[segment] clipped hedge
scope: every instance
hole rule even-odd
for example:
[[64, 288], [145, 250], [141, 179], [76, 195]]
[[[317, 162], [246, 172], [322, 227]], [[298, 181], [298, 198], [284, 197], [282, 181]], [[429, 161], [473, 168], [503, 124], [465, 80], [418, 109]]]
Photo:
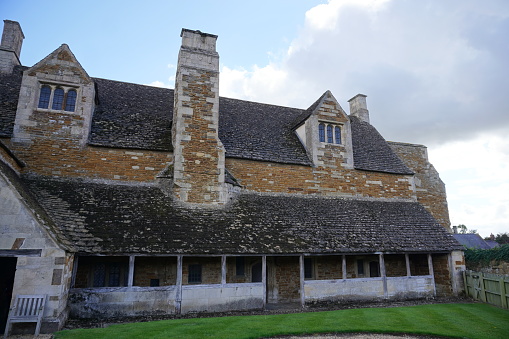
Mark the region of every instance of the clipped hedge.
[[466, 267], [475, 267], [481, 265], [487, 266], [494, 260], [497, 264], [503, 261], [509, 263], [509, 243], [498, 247], [490, 249], [467, 249], [464, 251], [465, 257]]

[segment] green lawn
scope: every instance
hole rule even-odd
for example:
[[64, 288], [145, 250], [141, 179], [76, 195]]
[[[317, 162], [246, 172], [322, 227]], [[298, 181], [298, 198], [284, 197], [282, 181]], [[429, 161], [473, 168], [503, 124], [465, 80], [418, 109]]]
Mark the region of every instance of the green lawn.
[[108, 328], [67, 330], [55, 333], [55, 339], [72, 338], [111, 338], [115, 339], [126, 338], [194, 338], [229, 338], [242, 339], [294, 334], [338, 332], [408, 333], [478, 339], [498, 339], [509, 338], [509, 311], [485, 304], [436, 304], [406, 307], [384, 308], [367, 308], [332, 311], [272, 315], [218, 317], [212, 318], [180, 319], [113, 325]]

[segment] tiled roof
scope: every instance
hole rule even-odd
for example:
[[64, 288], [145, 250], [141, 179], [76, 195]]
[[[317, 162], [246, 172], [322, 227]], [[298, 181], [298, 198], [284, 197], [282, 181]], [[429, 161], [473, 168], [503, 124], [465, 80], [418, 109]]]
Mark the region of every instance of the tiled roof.
[[27, 68], [18, 66], [14, 68], [13, 73], [9, 74], [0, 74], [0, 137], [10, 137], [12, 136], [20, 89], [23, 70]]
[[362, 121], [354, 116], [350, 116], [352, 135], [352, 139], [354, 166], [357, 169], [402, 174], [413, 174], [413, 171], [409, 169], [393, 151], [385, 140], [371, 124]]
[[461, 244], [466, 248], [481, 249], [490, 249], [497, 246], [498, 244], [494, 246], [492, 246], [485, 241], [479, 234], [453, 234], [454, 238]]
[[232, 157], [275, 162], [308, 165], [312, 165], [304, 148], [292, 128], [296, 117], [302, 114], [302, 110], [298, 109], [226, 98], [220, 98], [219, 107], [219, 137], [225, 147], [227, 157]]
[[208, 209], [186, 208], [170, 199], [156, 186], [139, 186], [73, 181], [61, 181], [44, 177], [31, 177], [24, 179], [43, 207], [52, 218], [61, 232], [78, 252], [101, 253], [207, 254], [318, 253], [372, 253], [376, 251], [399, 252], [425, 252], [448, 251], [462, 248], [449, 233], [417, 202], [392, 202], [282, 195], [240, 194], [238, 199], [221, 209]]
[[[95, 78], [97, 97], [96, 109], [93, 116], [89, 144], [97, 146], [172, 151], [171, 138], [171, 129], [173, 110], [173, 90]], [[295, 124], [308, 117], [316, 102], [307, 110], [258, 103], [220, 97], [220, 106], [219, 136], [225, 147], [227, 157], [239, 158], [310, 166], [312, 164], [294, 130]], [[412, 174], [412, 172], [389, 147], [384, 139], [373, 126], [350, 116], [352, 129], [352, 138], [354, 157], [354, 167], [358, 169], [403, 174]], [[24, 68], [17, 67], [12, 75], [0, 75], [0, 136], [11, 137], [13, 128], [21, 80], [21, 72]]]
[[93, 145], [111, 147], [147, 149], [156, 150], [171, 151], [171, 125], [173, 106], [173, 90], [95, 78], [97, 103], [92, 122], [89, 143]]

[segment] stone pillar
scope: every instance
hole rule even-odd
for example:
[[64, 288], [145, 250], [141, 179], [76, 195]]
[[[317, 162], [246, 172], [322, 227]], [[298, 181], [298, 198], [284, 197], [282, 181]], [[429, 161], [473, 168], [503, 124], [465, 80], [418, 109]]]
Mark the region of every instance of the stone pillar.
[[367, 108], [366, 98], [367, 96], [363, 94], [358, 94], [352, 98], [348, 101], [350, 105], [350, 115], [352, 115], [358, 117], [361, 121], [365, 122], [370, 123], [369, 114], [369, 112]]
[[175, 94], [172, 139], [174, 150], [174, 196], [183, 202], [214, 205], [225, 204], [227, 195], [224, 181], [225, 167], [225, 150], [218, 136], [219, 104], [219, 57], [216, 51], [216, 42], [217, 36], [197, 31], [183, 29], [181, 34], [182, 44], [179, 54], [175, 86]]
[[8, 20], [4, 20], [4, 26], [0, 48], [0, 73], [12, 73], [14, 66], [21, 65], [20, 59], [19, 59], [21, 51], [24, 35], [18, 22]]

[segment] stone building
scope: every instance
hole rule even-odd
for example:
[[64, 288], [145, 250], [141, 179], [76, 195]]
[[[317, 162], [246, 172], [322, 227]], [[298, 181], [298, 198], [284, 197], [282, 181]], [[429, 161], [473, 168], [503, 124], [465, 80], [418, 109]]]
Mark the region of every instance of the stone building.
[[445, 188], [433, 166], [429, 163], [425, 146], [387, 142], [370, 123], [365, 94], [351, 98], [349, 115], [328, 90], [307, 109], [293, 108], [219, 97], [219, 61], [215, 35], [183, 29], [175, 89], [165, 89], [90, 77], [65, 43], [33, 66], [22, 66], [19, 58], [24, 37], [19, 23], [5, 19], [0, 54], [0, 250], [1, 284], [10, 293], [1, 300], [2, 323], [13, 297], [20, 294], [44, 294], [48, 296], [44, 316], [43, 331], [58, 330], [68, 317], [104, 317], [259, 309], [273, 303], [300, 303], [303, 307], [311, 303], [350, 300], [413, 298], [457, 294], [460, 289], [458, 273], [464, 266], [461, 248], [450, 232]]

